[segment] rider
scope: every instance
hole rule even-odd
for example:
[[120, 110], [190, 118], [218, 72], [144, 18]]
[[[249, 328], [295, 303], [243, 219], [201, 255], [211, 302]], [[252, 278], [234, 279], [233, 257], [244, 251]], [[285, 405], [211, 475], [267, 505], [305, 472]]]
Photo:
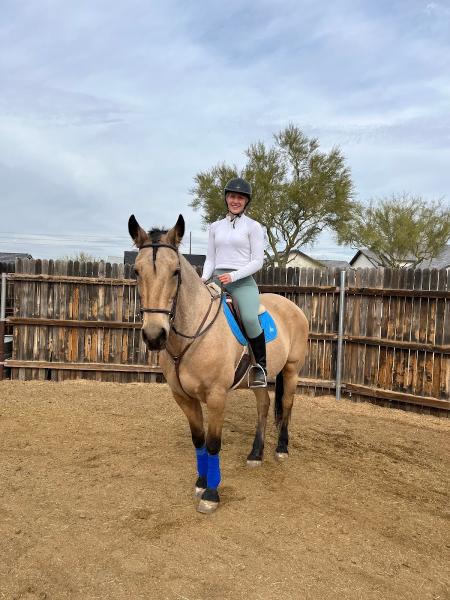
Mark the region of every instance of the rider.
[[237, 304], [242, 320], [256, 363], [252, 368], [250, 387], [267, 387], [266, 349], [265, 338], [258, 318], [259, 302], [259, 293], [257, 285], [252, 275], [262, 268], [264, 257], [264, 231], [259, 223], [244, 214], [251, 200], [252, 191], [250, 183], [241, 178], [234, 178], [227, 183], [224, 190], [224, 196], [228, 212], [225, 218], [211, 224], [209, 231], [208, 249], [201, 279], [206, 282], [214, 275], [231, 295], [234, 303]]

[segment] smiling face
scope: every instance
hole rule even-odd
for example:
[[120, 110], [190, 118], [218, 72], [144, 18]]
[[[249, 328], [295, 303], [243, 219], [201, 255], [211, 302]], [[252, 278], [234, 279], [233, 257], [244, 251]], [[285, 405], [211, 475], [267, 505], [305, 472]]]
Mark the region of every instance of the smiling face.
[[248, 197], [242, 194], [235, 192], [228, 192], [226, 195], [226, 200], [228, 211], [232, 214], [236, 215], [241, 213], [245, 208], [248, 202]]

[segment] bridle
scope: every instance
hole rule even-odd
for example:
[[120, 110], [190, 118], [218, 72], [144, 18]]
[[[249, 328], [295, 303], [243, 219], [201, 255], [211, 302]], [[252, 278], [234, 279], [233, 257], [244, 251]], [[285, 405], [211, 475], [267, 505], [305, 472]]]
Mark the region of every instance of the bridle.
[[[179, 375], [180, 361], [192, 345], [196, 339], [203, 335], [212, 327], [219, 315], [222, 305], [223, 289], [217, 294], [213, 294], [210, 288], [206, 285], [211, 297], [209, 307], [194, 335], [187, 335], [177, 330], [174, 323], [176, 315], [179, 293], [182, 281], [181, 276], [181, 265], [179, 253], [177, 247], [169, 244], [156, 242], [144, 244], [138, 249], [149, 248], [153, 248], [153, 260], [155, 265], [156, 253], [158, 248], [165, 247], [170, 249], [176, 252], [178, 260], [177, 280], [177, 287], [171, 310], [148, 308], [144, 307], [140, 309], [141, 314], [148, 313], [160, 313], [169, 315], [169, 331], [172, 330], [175, 335], [191, 340], [179, 355], [172, 355], [166, 346], [165, 350], [174, 362], [176, 373], [180, 387], [187, 396], [193, 398], [184, 390]], [[211, 322], [203, 329], [202, 328], [207, 320], [212, 308], [213, 302], [218, 299], [220, 299], [217, 310]]]
[[169, 244], [161, 243], [147, 243], [149, 244], [144, 244], [138, 249], [140, 250], [144, 248], [153, 248], [153, 260], [155, 265], [156, 253], [157, 249], [161, 247], [166, 247], [171, 249], [176, 252], [178, 260], [178, 264], [177, 277], [178, 277], [176, 293], [173, 301], [171, 310], [164, 309], [160, 309], [146, 308], [144, 307], [140, 309], [141, 314], [146, 313], [161, 313], [169, 315], [169, 322], [172, 328], [176, 315], [176, 312], [179, 292], [181, 284], [181, 266], [179, 258], [178, 249], [174, 246]]

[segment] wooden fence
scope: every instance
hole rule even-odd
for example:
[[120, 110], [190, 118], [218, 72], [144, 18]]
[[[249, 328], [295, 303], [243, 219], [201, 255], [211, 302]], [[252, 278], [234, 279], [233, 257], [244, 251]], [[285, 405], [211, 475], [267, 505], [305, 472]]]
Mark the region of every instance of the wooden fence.
[[[13, 358], [5, 362], [13, 378], [62, 380], [82, 377], [110, 381], [162, 381], [157, 352], [147, 352], [140, 335], [139, 301], [132, 266], [126, 265], [30, 260], [17, 260], [15, 272], [8, 276], [14, 285], [14, 315], [7, 320], [14, 330]], [[450, 408], [450, 297], [447, 271], [368, 269], [347, 272], [344, 327], [343, 392], [384, 402], [413, 404], [446, 411]], [[284, 294], [303, 309], [310, 323], [309, 351], [307, 361], [299, 376], [299, 385], [316, 393], [333, 390], [336, 378], [336, 352], [338, 333], [339, 291], [339, 270], [289, 269], [266, 270], [257, 275], [260, 291]]]
[[[380, 269], [347, 270], [346, 277], [343, 341], [344, 345], [342, 381], [347, 394], [381, 400], [380, 404], [395, 403], [406, 403], [446, 410], [450, 410], [450, 310], [449, 273], [445, 270]], [[261, 274], [258, 279], [262, 291], [280, 293], [288, 297], [303, 309], [310, 323], [309, 355], [305, 367], [300, 375], [300, 383], [304, 377], [317, 380], [316, 387], [325, 386], [334, 387], [336, 376], [336, 350], [338, 319], [339, 272], [331, 270], [307, 269], [291, 269], [275, 271]]]

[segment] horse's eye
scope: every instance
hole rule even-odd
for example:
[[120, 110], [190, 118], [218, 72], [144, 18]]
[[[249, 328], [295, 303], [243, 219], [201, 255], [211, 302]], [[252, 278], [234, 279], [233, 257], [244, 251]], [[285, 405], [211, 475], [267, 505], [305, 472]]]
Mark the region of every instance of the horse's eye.
[[135, 268], [134, 267], [134, 271], [137, 277], [138, 275], [139, 277], [139, 270]]

